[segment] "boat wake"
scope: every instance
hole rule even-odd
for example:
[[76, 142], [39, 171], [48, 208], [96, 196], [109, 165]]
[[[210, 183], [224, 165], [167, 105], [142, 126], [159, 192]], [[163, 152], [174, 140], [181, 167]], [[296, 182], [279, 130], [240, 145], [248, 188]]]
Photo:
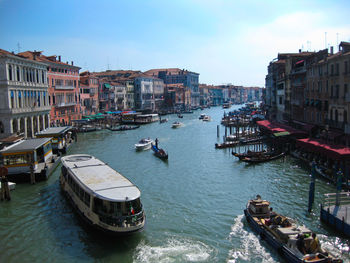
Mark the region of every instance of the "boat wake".
[[212, 254], [214, 250], [205, 244], [199, 241], [195, 241], [188, 239], [180, 238], [182, 239], [177, 239], [174, 237], [169, 239], [162, 245], [158, 246], [154, 246], [141, 242], [137, 247], [134, 256], [134, 262], [199, 262], [209, 262]]
[[235, 218], [234, 224], [231, 227], [231, 231], [228, 238], [234, 247], [229, 252], [227, 262], [231, 263], [242, 262], [261, 262], [268, 263], [279, 262], [274, 260], [271, 255], [264, 246], [261, 245], [258, 236], [251, 232], [246, 231], [243, 226], [244, 215], [240, 215]]

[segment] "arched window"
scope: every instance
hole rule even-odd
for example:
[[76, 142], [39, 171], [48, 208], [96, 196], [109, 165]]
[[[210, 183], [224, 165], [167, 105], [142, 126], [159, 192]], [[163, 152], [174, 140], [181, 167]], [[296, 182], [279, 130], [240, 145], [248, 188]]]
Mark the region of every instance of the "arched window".
[[8, 65], [8, 72], [9, 80], [13, 80], [12, 77], [12, 66], [10, 65]]

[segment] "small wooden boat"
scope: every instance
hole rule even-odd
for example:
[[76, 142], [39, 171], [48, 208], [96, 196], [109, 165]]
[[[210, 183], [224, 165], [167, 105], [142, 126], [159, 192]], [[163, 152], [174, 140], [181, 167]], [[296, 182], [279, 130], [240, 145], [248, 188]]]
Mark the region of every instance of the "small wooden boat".
[[119, 126], [107, 128], [110, 130], [113, 131], [119, 131], [132, 130], [136, 129], [140, 127], [139, 125], [123, 125]]
[[177, 118], [183, 118], [183, 115], [181, 114], [176, 115], [179, 117]]
[[266, 242], [279, 252], [281, 256], [289, 262], [294, 263], [303, 263], [307, 262], [320, 263], [339, 263], [343, 262], [341, 259], [337, 258], [319, 247], [313, 249], [312, 242], [316, 242], [312, 236], [312, 232], [304, 226], [299, 226], [291, 219], [271, 211], [273, 210], [269, 207], [270, 203], [264, 199], [263, 201], [259, 195], [255, 199], [248, 201], [246, 209], [243, 211], [248, 222], [254, 231], [259, 234], [262, 239], [266, 240]]
[[163, 123], [168, 122], [168, 119], [166, 118], [162, 119], [160, 119], [160, 123]]
[[265, 149], [264, 151], [260, 151], [256, 152], [252, 151], [248, 151], [244, 153], [237, 153], [232, 151], [232, 155], [233, 155], [241, 160], [242, 159], [247, 157], [251, 158], [250, 157], [260, 156], [258, 155], [264, 154], [266, 153]]
[[259, 155], [249, 157], [245, 157], [241, 159], [239, 160], [241, 160], [248, 163], [259, 163], [274, 160], [283, 157], [285, 154], [285, 152], [281, 152], [283, 153], [263, 153]]
[[152, 143], [152, 150], [154, 151], [154, 155], [163, 160], [167, 160], [168, 159], [168, 155], [163, 149], [159, 148], [158, 147], [158, 146]]

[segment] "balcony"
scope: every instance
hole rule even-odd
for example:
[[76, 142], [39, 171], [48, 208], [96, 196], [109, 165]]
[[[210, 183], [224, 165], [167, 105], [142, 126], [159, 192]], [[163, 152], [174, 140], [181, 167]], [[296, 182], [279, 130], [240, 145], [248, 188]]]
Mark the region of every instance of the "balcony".
[[74, 102], [70, 102], [68, 103], [62, 102], [60, 103], [56, 103], [54, 106], [58, 108], [61, 107], [65, 107], [74, 106], [78, 103]]
[[68, 86], [60, 85], [56, 85], [54, 86], [55, 90], [73, 90], [76, 88], [73, 86]]

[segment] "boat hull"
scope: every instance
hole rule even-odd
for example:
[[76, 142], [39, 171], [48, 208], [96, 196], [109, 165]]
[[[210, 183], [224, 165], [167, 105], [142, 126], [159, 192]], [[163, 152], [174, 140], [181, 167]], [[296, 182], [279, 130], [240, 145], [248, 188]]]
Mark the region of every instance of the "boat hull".
[[[279, 255], [284, 258], [287, 262], [294, 263], [302, 263], [309, 262], [300, 258], [293, 253], [286, 245], [273, 236], [273, 234], [271, 233], [262, 226], [261, 226], [254, 220], [252, 216], [249, 212], [248, 209], [245, 209], [244, 212], [247, 221], [253, 230], [259, 235], [261, 239], [265, 240], [272, 248], [276, 250]], [[328, 258], [324, 258], [324, 259], [315, 260], [311, 261], [310, 262], [322, 263], [331, 262]], [[341, 262], [343, 261], [338, 261]]]

